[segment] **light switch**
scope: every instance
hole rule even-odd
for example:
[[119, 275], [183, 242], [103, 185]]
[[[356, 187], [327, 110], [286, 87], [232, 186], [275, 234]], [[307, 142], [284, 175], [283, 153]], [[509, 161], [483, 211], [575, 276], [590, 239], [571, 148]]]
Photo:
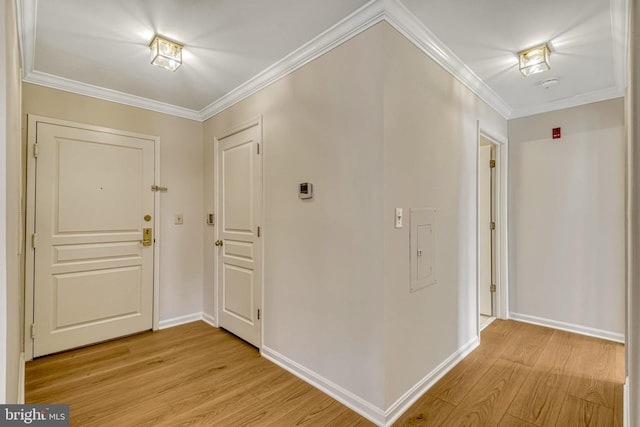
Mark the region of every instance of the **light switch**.
[[396, 208], [395, 211], [395, 228], [400, 229], [398, 228], [402, 228], [403, 224], [403, 209], [401, 208]]
[[177, 225], [183, 224], [183, 214], [181, 213], [179, 213], [175, 215], [175, 219], [174, 223]]

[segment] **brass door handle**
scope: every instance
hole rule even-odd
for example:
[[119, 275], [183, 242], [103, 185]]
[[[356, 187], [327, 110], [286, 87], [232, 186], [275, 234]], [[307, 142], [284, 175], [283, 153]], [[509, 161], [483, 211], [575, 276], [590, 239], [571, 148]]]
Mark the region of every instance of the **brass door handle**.
[[214, 243], [215, 245], [215, 246], [219, 247], [223, 246], [223, 242], [222, 240], [218, 240]]

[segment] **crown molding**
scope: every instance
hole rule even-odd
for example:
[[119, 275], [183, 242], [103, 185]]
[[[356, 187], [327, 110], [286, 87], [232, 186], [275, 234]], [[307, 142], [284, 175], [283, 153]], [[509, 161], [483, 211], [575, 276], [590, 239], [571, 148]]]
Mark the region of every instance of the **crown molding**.
[[37, 11], [37, 0], [16, 0], [20, 51], [24, 82], [30, 83], [96, 98], [171, 115], [199, 121], [203, 120], [197, 111], [126, 93], [84, 83], [41, 72], [34, 69], [34, 62], [36, 35]]
[[23, 74], [23, 81], [145, 109], [194, 120], [203, 121], [215, 115], [266, 87], [383, 20], [387, 22], [402, 34], [411, 42], [506, 119], [515, 118], [566, 108], [623, 96], [626, 88], [629, 26], [628, 19], [629, 0], [610, 0], [614, 44], [613, 49], [615, 87], [521, 109], [512, 108], [465, 64], [398, 0], [373, 0], [312, 40], [206, 107], [198, 111], [63, 78], [34, 70], [34, 60], [37, 11], [37, 0], [17, 0], [18, 27]]
[[610, 0], [610, 5], [612, 29], [612, 36], [613, 42], [612, 51], [615, 81], [615, 86], [623, 92], [626, 90], [627, 82], [628, 65], [629, 43], [629, 0]]
[[210, 118], [278, 80], [379, 22], [386, 21], [402, 34], [410, 41], [505, 118], [509, 118], [512, 111], [510, 106], [469, 68], [416, 17], [398, 0], [373, 0], [314, 39], [199, 112], [204, 120]]
[[21, 64], [24, 77], [24, 70], [32, 69], [34, 58], [35, 39], [36, 17], [36, 0], [16, 0], [16, 15]]
[[416, 46], [441, 66], [454, 77], [506, 119], [510, 117], [513, 109], [444, 44], [436, 35], [398, 0], [388, 0], [385, 9], [385, 20], [395, 28]]
[[617, 98], [623, 97], [625, 94], [623, 89], [614, 87], [604, 89], [574, 96], [536, 105], [530, 107], [515, 109], [509, 117], [509, 119], [514, 119], [564, 109], [607, 100]]
[[[34, 61], [37, 0], [18, 0], [21, 54], [23, 62], [23, 80], [27, 82], [172, 115], [199, 121], [204, 121], [257, 92], [383, 20], [388, 22], [411, 42], [506, 119], [511, 117], [513, 109], [468, 67], [398, 0], [373, 0], [315, 38], [219, 99], [199, 111], [188, 109], [125, 93], [66, 79], [40, 72], [34, 69]], [[628, 0], [610, 0], [616, 3], [624, 3]]]
[[24, 73], [23, 81], [25, 82], [61, 90], [100, 99], [140, 108], [179, 117], [199, 121], [203, 121], [200, 115], [197, 111], [146, 98], [133, 95], [118, 91], [83, 83], [37, 71], [28, 71]]
[[384, 19], [385, 15], [384, 1], [372, 0], [345, 18], [316, 37], [230, 92], [217, 100], [200, 111], [203, 120], [208, 119], [275, 82], [364, 31]]

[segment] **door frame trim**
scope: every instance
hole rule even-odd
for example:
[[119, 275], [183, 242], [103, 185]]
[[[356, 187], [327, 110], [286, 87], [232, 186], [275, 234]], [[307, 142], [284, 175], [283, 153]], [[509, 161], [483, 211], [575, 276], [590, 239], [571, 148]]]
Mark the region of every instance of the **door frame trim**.
[[[38, 122], [70, 127], [143, 139], [154, 143], [154, 179], [156, 183], [160, 183], [160, 137], [131, 132], [112, 128], [95, 126], [81, 123], [47, 117], [27, 113], [26, 158], [26, 182], [25, 230], [23, 230], [25, 241], [24, 303], [24, 348], [25, 362], [33, 359], [33, 344], [31, 336], [31, 327], [34, 317], [34, 280], [35, 252], [30, 247], [28, 236], [30, 230], [34, 230], [36, 201], [35, 186], [35, 159], [33, 155], [33, 148], [36, 141], [37, 127]], [[154, 193], [154, 218], [155, 238], [153, 262], [153, 301], [152, 326], [153, 330], [159, 330], [159, 297], [160, 281], [159, 268], [161, 235], [160, 228], [160, 197]]]
[[[216, 220], [214, 230], [214, 241], [219, 240], [219, 229], [220, 207], [218, 203], [218, 197], [220, 193], [220, 185], [217, 173], [219, 170], [219, 159], [218, 155], [219, 147], [219, 141], [225, 138], [243, 131], [254, 126], [259, 126], [260, 136], [260, 161], [262, 164], [261, 193], [262, 203], [260, 215], [261, 219], [261, 234], [260, 241], [262, 258], [260, 269], [260, 306], [261, 310], [260, 335], [261, 348], [264, 344], [264, 302], [265, 294], [264, 290], [265, 246], [266, 236], [264, 232], [265, 193], [264, 190], [265, 185], [264, 162], [265, 151], [264, 146], [264, 137], [263, 116], [259, 115], [227, 128], [221, 132], [214, 134], [213, 140], [214, 168], [214, 191], [213, 200], [215, 216]], [[214, 285], [213, 294], [214, 308], [213, 306], [214, 319], [213, 326], [220, 328], [219, 303], [219, 260], [218, 253], [214, 248], [213, 264], [214, 268], [213, 281]]]
[[476, 297], [476, 313], [478, 338], [480, 335], [480, 300], [478, 292], [479, 287], [480, 267], [480, 231], [478, 218], [480, 209], [480, 191], [479, 187], [480, 159], [480, 147], [481, 139], [485, 139], [493, 145], [496, 160], [495, 177], [495, 220], [497, 224], [495, 240], [496, 264], [496, 275], [495, 318], [509, 319], [508, 302], [508, 190], [508, 142], [507, 138], [496, 135], [482, 128], [479, 120], [477, 126], [476, 157], [476, 281], [475, 285]]

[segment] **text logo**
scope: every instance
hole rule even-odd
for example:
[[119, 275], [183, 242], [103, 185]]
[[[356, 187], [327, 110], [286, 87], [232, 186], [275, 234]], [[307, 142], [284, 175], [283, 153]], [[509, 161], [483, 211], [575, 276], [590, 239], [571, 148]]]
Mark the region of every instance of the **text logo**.
[[11, 404], [7, 405], [0, 405], [0, 427], [25, 426], [54, 427], [69, 427], [69, 405], [59, 404], [46, 405], [40, 404], [26, 404], [22, 405]]

